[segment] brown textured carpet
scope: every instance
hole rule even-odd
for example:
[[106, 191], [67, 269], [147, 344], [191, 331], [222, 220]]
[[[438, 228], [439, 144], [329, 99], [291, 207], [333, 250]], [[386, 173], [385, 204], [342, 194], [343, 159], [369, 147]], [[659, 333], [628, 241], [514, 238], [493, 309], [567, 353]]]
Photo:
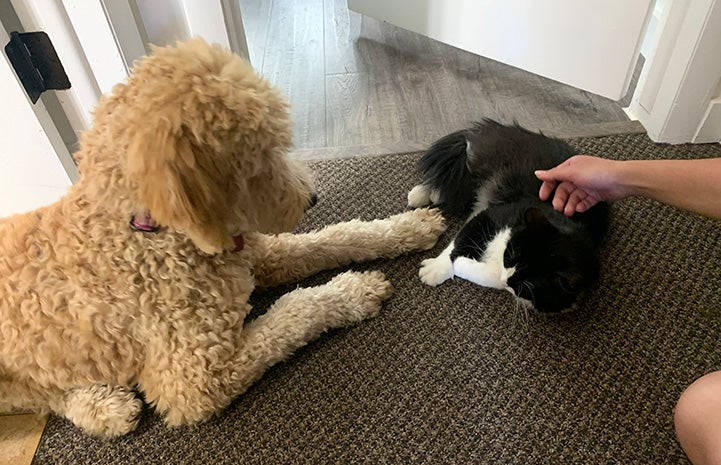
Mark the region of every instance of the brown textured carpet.
[[[673, 435], [672, 411], [679, 394], [694, 379], [721, 366], [721, 224], [642, 199], [628, 199], [614, 205], [611, 234], [603, 250], [602, 279], [578, 312], [554, 317], [518, 317], [509, 294], [481, 288], [459, 280], [431, 289], [416, 278], [420, 261], [442, 250], [454, 231], [447, 232], [433, 251], [352, 267], [384, 270], [397, 289], [378, 317], [351, 328], [330, 332], [272, 370], [220, 416], [200, 426], [169, 430], [148, 410], [138, 430], [124, 438], [108, 441], [87, 437], [63, 419], [51, 417], [33, 464], [440, 464], [674, 464], [687, 462]], [[304, 230], [356, 217], [370, 219], [404, 211], [406, 191], [418, 180], [414, 166], [418, 153], [314, 162], [321, 199], [302, 224]], [[721, 145], [677, 146], [654, 145], [642, 134], [572, 141], [583, 152], [624, 159], [721, 157]], [[254, 297], [259, 312], [281, 293], [281, 288]], [[318, 275], [301, 283], [308, 286], [327, 280], [336, 272]]]

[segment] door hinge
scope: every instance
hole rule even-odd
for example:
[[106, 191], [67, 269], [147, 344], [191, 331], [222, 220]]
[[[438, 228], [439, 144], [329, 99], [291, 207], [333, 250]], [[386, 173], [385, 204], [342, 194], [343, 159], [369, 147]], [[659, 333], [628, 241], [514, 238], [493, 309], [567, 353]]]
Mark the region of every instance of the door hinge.
[[25, 89], [32, 103], [36, 103], [43, 91], [50, 90], [62, 90], [71, 88], [70, 81], [48, 36], [44, 31], [26, 33], [10, 32], [10, 40], [5, 47], [5, 52], [20, 81]]

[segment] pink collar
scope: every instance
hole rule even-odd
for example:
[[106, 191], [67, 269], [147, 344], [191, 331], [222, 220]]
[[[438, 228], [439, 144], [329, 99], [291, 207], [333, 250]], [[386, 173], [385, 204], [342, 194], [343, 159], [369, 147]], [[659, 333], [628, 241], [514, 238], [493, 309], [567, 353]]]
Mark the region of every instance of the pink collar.
[[[154, 233], [159, 231], [160, 227], [148, 213], [144, 215], [132, 215], [129, 223], [131, 228], [136, 231], [147, 233]], [[235, 252], [243, 250], [244, 246], [244, 239], [242, 235], [233, 236], [233, 240], [235, 247], [233, 250]]]

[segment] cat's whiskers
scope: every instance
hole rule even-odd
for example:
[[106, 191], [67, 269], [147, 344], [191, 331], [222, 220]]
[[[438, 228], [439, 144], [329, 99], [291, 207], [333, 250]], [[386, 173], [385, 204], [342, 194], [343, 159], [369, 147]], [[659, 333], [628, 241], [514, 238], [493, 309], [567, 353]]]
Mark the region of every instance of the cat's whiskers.
[[473, 238], [469, 238], [472, 244], [472, 246], [480, 253], [481, 257], [485, 251], [485, 248], [482, 248], [481, 245], [476, 242]]
[[479, 244], [472, 236], [468, 238], [471, 242], [475, 249], [477, 249], [481, 254], [485, 253], [488, 242], [490, 242], [496, 233], [489, 225], [483, 225], [483, 236], [482, 238], [484, 242], [483, 246]]
[[534, 303], [530, 300], [520, 297], [521, 292], [524, 287], [528, 290], [533, 300], [533, 284], [524, 280], [519, 283], [518, 288], [508, 288], [512, 290], [515, 296], [515, 305], [514, 318], [522, 323], [523, 326], [527, 328], [529, 323], [531, 311], [535, 309]]
[[531, 297], [531, 302], [534, 307], [535, 307], [535, 297], [533, 293], [533, 291], [534, 285], [528, 281], [525, 280], [520, 283], [527, 288], [529, 293]]
[[514, 319], [522, 324], [522, 326], [527, 327], [528, 325], [528, 314], [523, 303], [520, 299], [515, 299], [515, 306]]

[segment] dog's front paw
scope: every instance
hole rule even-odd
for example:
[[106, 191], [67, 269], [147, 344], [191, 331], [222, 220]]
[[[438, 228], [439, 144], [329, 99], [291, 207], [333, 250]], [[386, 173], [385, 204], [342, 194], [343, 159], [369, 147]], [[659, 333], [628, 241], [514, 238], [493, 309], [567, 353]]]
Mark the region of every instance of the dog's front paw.
[[433, 247], [442, 233], [446, 230], [446, 222], [439, 209], [419, 208], [395, 216], [396, 226], [401, 232], [406, 247], [410, 250], [427, 250]]
[[381, 303], [386, 300], [392, 295], [394, 290], [392, 284], [388, 281], [383, 273], [379, 271], [355, 272], [349, 271], [336, 276], [330, 283], [334, 286], [339, 288], [339, 297], [345, 301], [343, 307], [347, 318], [347, 323], [357, 322], [367, 318], [376, 316], [380, 309]]
[[368, 299], [379, 302], [379, 304], [391, 297], [394, 291], [392, 284], [388, 281], [383, 273], [379, 271], [366, 271], [368, 272], [359, 273], [359, 277], [365, 288], [365, 294]]
[[125, 435], [136, 428], [140, 419], [143, 404], [141, 400], [137, 398], [134, 392], [121, 386], [99, 385], [95, 385], [84, 388], [77, 388], [66, 395], [64, 415], [75, 424], [90, 434], [109, 437]]
[[421, 267], [419, 271], [419, 276], [422, 282], [431, 286], [436, 286], [453, 277], [454, 275], [454, 269], [453, 264], [448, 256], [441, 255], [441, 256], [434, 258], [425, 260], [421, 263]]

